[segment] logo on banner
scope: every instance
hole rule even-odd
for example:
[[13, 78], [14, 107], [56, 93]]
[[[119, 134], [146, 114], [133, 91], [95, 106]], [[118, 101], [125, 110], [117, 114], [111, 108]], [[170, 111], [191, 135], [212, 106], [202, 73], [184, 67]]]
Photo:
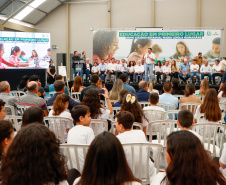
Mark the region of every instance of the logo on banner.
[[207, 36], [211, 36], [212, 34], [211, 30], [210, 32], [209, 30], [207, 33]]

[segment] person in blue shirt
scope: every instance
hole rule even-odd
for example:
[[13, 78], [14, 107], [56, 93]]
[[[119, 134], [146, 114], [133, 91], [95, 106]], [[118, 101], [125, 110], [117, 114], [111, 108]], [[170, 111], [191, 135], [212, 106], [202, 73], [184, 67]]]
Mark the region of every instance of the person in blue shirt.
[[148, 101], [149, 99], [150, 93], [146, 91], [148, 91], [148, 83], [145, 81], [140, 81], [138, 85], [139, 85], [139, 89], [141, 89], [136, 93], [134, 94], [137, 96], [138, 100], [138, 102], [143, 101]]
[[189, 70], [190, 68], [188, 63], [187, 60], [184, 60], [183, 63], [180, 64], [179, 71], [180, 71], [179, 76], [186, 84], [187, 79], [191, 78], [190, 77]]
[[[49, 92], [54, 92], [55, 91], [54, 84], [51, 84], [49, 87]], [[55, 78], [56, 82], [58, 80], [62, 80], [62, 75], [56, 75]], [[67, 87], [65, 84], [65, 89], [64, 94], [70, 95], [69, 94], [69, 92]]]
[[122, 90], [121, 90], [119, 94], [119, 98], [117, 102], [112, 106], [114, 107], [121, 107], [123, 100], [124, 96], [128, 93], [128, 90], [124, 89]]
[[104, 81], [106, 77], [107, 73], [107, 65], [104, 60], [105, 59], [101, 59], [101, 62], [98, 67], [99, 69], [99, 73], [98, 73], [100, 78], [101, 78], [102, 81]]
[[124, 73], [120, 75], [119, 78], [120, 79], [123, 81], [124, 85], [124, 89], [127, 89], [130, 93], [134, 93], [135, 95], [136, 92], [134, 88], [135, 87], [133, 87], [129, 85], [128, 86], [127, 80], [128, 82], [127, 75]]
[[127, 65], [125, 59], [123, 59], [122, 58], [121, 63], [119, 66], [118, 71], [118, 75], [122, 74], [126, 74], [127, 75], [127, 79], [128, 77]]
[[159, 103], [163, 103], [175, 105], [177, 109], [178, 107], [178, 98], [174, 97], [171, 93], [172, 89], [172, 85], [171, 82], [165, 82], [163, 86], [164, 93], [163, 94], [159, 96]]

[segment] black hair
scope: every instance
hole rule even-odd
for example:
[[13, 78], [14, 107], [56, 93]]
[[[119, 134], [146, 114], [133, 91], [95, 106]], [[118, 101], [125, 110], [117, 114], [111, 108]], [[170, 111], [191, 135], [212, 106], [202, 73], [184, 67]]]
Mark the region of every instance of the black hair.
[[20, 83], [19, 81], [19, 86], [18, 84], [19, 89], [22, 89], [26, 87], [27, 83], [27, 82], [29, 79], [30, 78], [26, 75], [22, 77]]
[[36, 75], [32, 75], [31, 77], [30, 75], [29, 81], [39, 81], [40, 80], [40, 76]]
[[22, 127], [26, 126], [27, 125], [32, 123], [37, 122], [41, 124], [43, 124], [44, 114], [43, 110], [39, 107], [35, 106], [34, 106], [27, 108], [24, 112], [22, 118]]
[[1, 99], [0, 100], [0, 112], [2, 110], [2, 106], [5, 106], [5, 102]]
[[119, 75], [119, 79], [120, 79], [124, 82], [122, 83], [126, 83], [127, 79], [127, 75], [124, 73]]
[[14, 52], [16, 52], [20, 51], [20, 47], [16, 46], [14, 47], [12, 47], [11, 50], [11, 55], [14, 55]]
[[178, 114], [178, 120], [181, 126], [186, 128], [190, 128], [193, 122], [193, 114], [188, 110], [181, 110]]
[[71, 112], [71, 115], [72, 117], [76, 123], [79, 122], [80, 122], [79, 116], [80, 118], [80, 116], [85, 117], [85, 116], [89, 111], [90, 113], [90, 108], [88, 106], [84, 105], [76, 105], [78, 106], [74, 106]]
[[135, 119], [134, 118], [133, 114], [128, 111], [120, 111], [115, 117], [117, 118], [117, 122], [120, 124], [122, 124], [125, 129], [131, 129]]
[[136, 41], [133, 39], [131, 47], [130, 53], [137, 51], [138, 44], [139, 45], [141, 45], [143, 47], [147, 45], [147, 44], [153, 42], [149, 39], [137, 39]]
[[93, 74], [90, 79], [92, 81], [90, 82], [96, 84], [99, 79], [99, 76], [97, 74]]

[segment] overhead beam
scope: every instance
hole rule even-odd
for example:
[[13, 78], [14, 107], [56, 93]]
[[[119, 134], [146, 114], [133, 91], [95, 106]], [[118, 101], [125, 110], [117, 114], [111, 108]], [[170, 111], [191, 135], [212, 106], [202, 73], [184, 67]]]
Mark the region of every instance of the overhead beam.
[[[35, 9], [41, 12], [44, 13], [47, 15], [48, 13], [38, 8], [34, 8]], [[26, 2], [20, 0], [15, 0], [24, 4], [26, 4]], [[29, 5], [28, 5], [29, 6]], [[33, 7], [32, 7], [33, 8]]]
[[9, 0], [1, 7], [0, 8], [0, 13], [11, 4], [11, 1]]

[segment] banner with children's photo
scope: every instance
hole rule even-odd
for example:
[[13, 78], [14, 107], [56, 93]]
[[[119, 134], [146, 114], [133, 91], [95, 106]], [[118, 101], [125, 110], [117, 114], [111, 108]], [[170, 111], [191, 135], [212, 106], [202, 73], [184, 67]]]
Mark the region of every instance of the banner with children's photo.
[[203, 57], [209, 61], [213, 61], [221, 56], [221, 30], [185, 30], [181, 31], [173, 30], [169, 30], [153, 31], [153, 29], [149, 31], [127, 30], [117, 30], [119, 31], [112, 30], [108, 31], [98, 30], [93, 30], [93, 41], [92, 45], [93, 57], [93, 61], [98, 61], [99, 63], [101, 59], [109, 60], [113, 57], [119, 60], [123, 59], [123, 58], [127, 60], [127, 62], [132, 61], [142, 60], [144, 56], [148, 51], [148, 48], [152, 48], [152, 52], [156, 55], [156, 60], [170, 60], [174, 59], [178, 62], [186, 58], [189, 62], [201, 52]]
[[14, 32], [0, 31], [0, 69], [12, 67], [21, 67], [32, 68], [36, 67], [39, 68], [48, 68], [49, 66], [49, 61], [51, 60], [50, 41], [50, 33], [42, 33], [20, 32]]

